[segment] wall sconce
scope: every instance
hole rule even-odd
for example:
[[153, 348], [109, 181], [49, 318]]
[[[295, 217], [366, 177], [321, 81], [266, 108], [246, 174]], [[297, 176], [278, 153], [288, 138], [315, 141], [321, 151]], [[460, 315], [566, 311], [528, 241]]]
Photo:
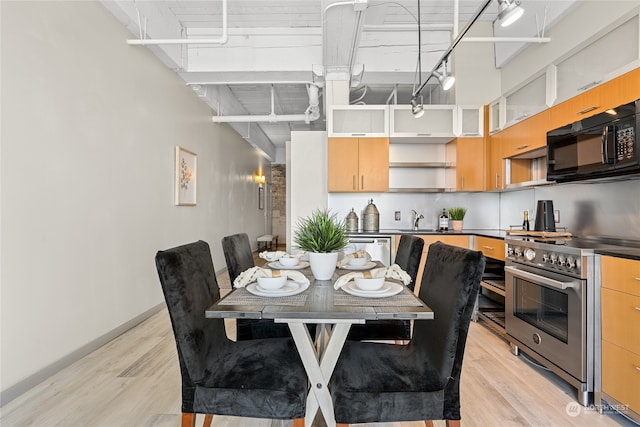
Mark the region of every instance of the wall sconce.
[[254, 177], [254, 180], [256, 184], [262, 185], [266, 183], [266, 178], [264, 175], [260, 175], [256, 174]]

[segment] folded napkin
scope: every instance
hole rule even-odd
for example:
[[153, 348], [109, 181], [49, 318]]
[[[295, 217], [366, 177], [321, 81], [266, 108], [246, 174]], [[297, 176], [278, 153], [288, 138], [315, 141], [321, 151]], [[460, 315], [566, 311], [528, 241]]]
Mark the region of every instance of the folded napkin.
[[257, 267], [251, 267], [238, 275], [233, 284], [235, 288], [239, 288], [256, 281], [260, 277], [273, 277], [284, 276], [293, 281], [307, 286], [310, 282], [301, 272], [290, 270], [274, 270]]
[[334, 285], [334, 289], [338, 289], [345, 285], [350, 281], [357, 277], [366, 277], [375, 278], [382, 277], [400, 280], [407, 286], [411, 281], [410, 276], [396, 264], [390, 265], [392, 266], [373, 269], [369, 271], [361, 272], [351, 272], [344, 275], [339, 278]]
[[354, 258], [366, 258], [368, 262], [369, 261], [371, 260], [371, 255], [367, 252], [366, 251], [361, 249], [355, 252], [347, 254], [337, 263], [337, 267], [340, 268], [348, 264], [349, 264], [350, 260]]
[[286, 252], [282, 251], [268, 252], [270, 251], [264, 251], [259, 253], [259, 257], [266, 260], [270, 262], [277, 261], [283, 257], [296, 257], [300, 258], [306, 254], [304, 250], [291, 255]]

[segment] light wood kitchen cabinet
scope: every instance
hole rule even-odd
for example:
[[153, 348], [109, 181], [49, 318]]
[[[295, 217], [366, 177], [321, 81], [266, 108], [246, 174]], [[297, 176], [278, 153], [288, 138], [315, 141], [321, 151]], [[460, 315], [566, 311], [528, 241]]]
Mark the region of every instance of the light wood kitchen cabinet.
[[456, 148], [456, 191], [480, 191], [484, 190], [485, 173], [485, 146], [483, 138], [458, 138], [455, 140]]
[[633, 101], [640, 98], [640, 67], [600, 85], [555, 106], [550, 109], [550, 129], [554, 129], [594, 115], [603, 112], [608, 109]]
[[389, 188], [389, 138], [329, 138], [328, 143], [328, 192], [387, 192]]
[[604, 399], [610, 403], [627, 405], [640, 419], [640, 261], [606, 256], [601, 256], [601, 291], [602, 369], [601, 376], [602, 392]]
[[487, 153], [488, 162], [487, 163], [488, 168], [486, 188], [488, 191], [493, 190], [500, 190], [505, 188], [504, 171], [504, 161], [501, 148], [502, 142], [502, 132], [498, 132], [498, 133], [491, 135], [489, 139], [489, 145]]
[[481, 236], [474, 236], [474, 241], [473, 250], [480, 251], [487, 257], [503, 261], [505, 260], [505, 243], [503, 239], [492, 238]]
[[546, 147], [546, 133], [551, 129], [549, 120], [550, 110], [545, 110], [508, 128], [503, 131], [502, 153], [505, 158], [514, 157], [539, 149]]

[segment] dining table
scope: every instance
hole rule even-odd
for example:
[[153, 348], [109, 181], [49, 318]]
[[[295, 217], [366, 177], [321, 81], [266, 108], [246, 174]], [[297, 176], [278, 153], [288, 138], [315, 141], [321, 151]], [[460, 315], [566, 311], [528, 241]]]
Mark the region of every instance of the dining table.
[[[207, 309], [205, 314], [207, 318], [273, 319], [275, 323], [287, 323], [309, 380], [309, 391], [306, 403], [305, 427], [311, 427], [319, 409], [327, 426], [332, 427], [336, 426], [330, 390], [328, 384], [352, 325], [380, 319], [414, 320], [435, 318], [433, 311], [408, 288], [398, 280], [385, 279], [385, 283], [397, 290], [393, 296], [383, 292], [368, 294], [356, 295], [341, 288], [335, 289], [334, 285], [340, 276], [352, 272], [355, 268], [337, 268], [331, 280], [315, 280], [307, 262], [295, 267], [309, 279], [309, 286], [304, 285], [295, 295], [280, 296], [257, 292], [249, 292], [249, 286], [236, 288]], [[312, 337], [306, 324], [318, 324], [316, 335]], [[374, 267], [384, 267], [378, 263]]]

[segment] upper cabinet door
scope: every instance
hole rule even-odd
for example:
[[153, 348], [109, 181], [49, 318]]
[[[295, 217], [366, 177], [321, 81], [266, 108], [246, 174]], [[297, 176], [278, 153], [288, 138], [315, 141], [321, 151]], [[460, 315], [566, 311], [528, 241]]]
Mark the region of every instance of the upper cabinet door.
[[405, 105], [390, 105], [391, 138], [398, 142], [444, 143], [449, 142], [455, 138], [455, 129], [457, 122], [457, 107], [454, 105], [423, 105], [424, 113], [421, 117], [417, 118], [413, 117], [411, 106]]
[[328, 192], [387, 192], [389, 188], [389, 138], [329, 138], [328, 143]]
[[389, 137], [388, 112], [389, 110], [387, 105], [352, 105], [340, 106], [329, 106], [327, 115], [328, 119], [327, 128], [329, 137]]
[[359, 189], [359, 169], [358, 138], [328, 138], [328, 192], [357, 192]]
[[590, 89], [638, 67], [640, 51], [639, 46], [639, 15], [635, 16], [610, 31], [605, 32], [602, 37], [590, 43], [570, 56], [556, 63], [557, 69], [557, 101], [561, 102], [581, 94]]
[[484, 179], [485, 175], [484, 158], [485, 151], [483, 138], [456, 138], [456, 172], [457, 178], [456, 187], [457, 191], [480, 191], [484, 190]]
[[359, 138], [359, 168], [360, 182], [359, 190], [370, 192], [387, 192], [389, 189], [389, 138]]

